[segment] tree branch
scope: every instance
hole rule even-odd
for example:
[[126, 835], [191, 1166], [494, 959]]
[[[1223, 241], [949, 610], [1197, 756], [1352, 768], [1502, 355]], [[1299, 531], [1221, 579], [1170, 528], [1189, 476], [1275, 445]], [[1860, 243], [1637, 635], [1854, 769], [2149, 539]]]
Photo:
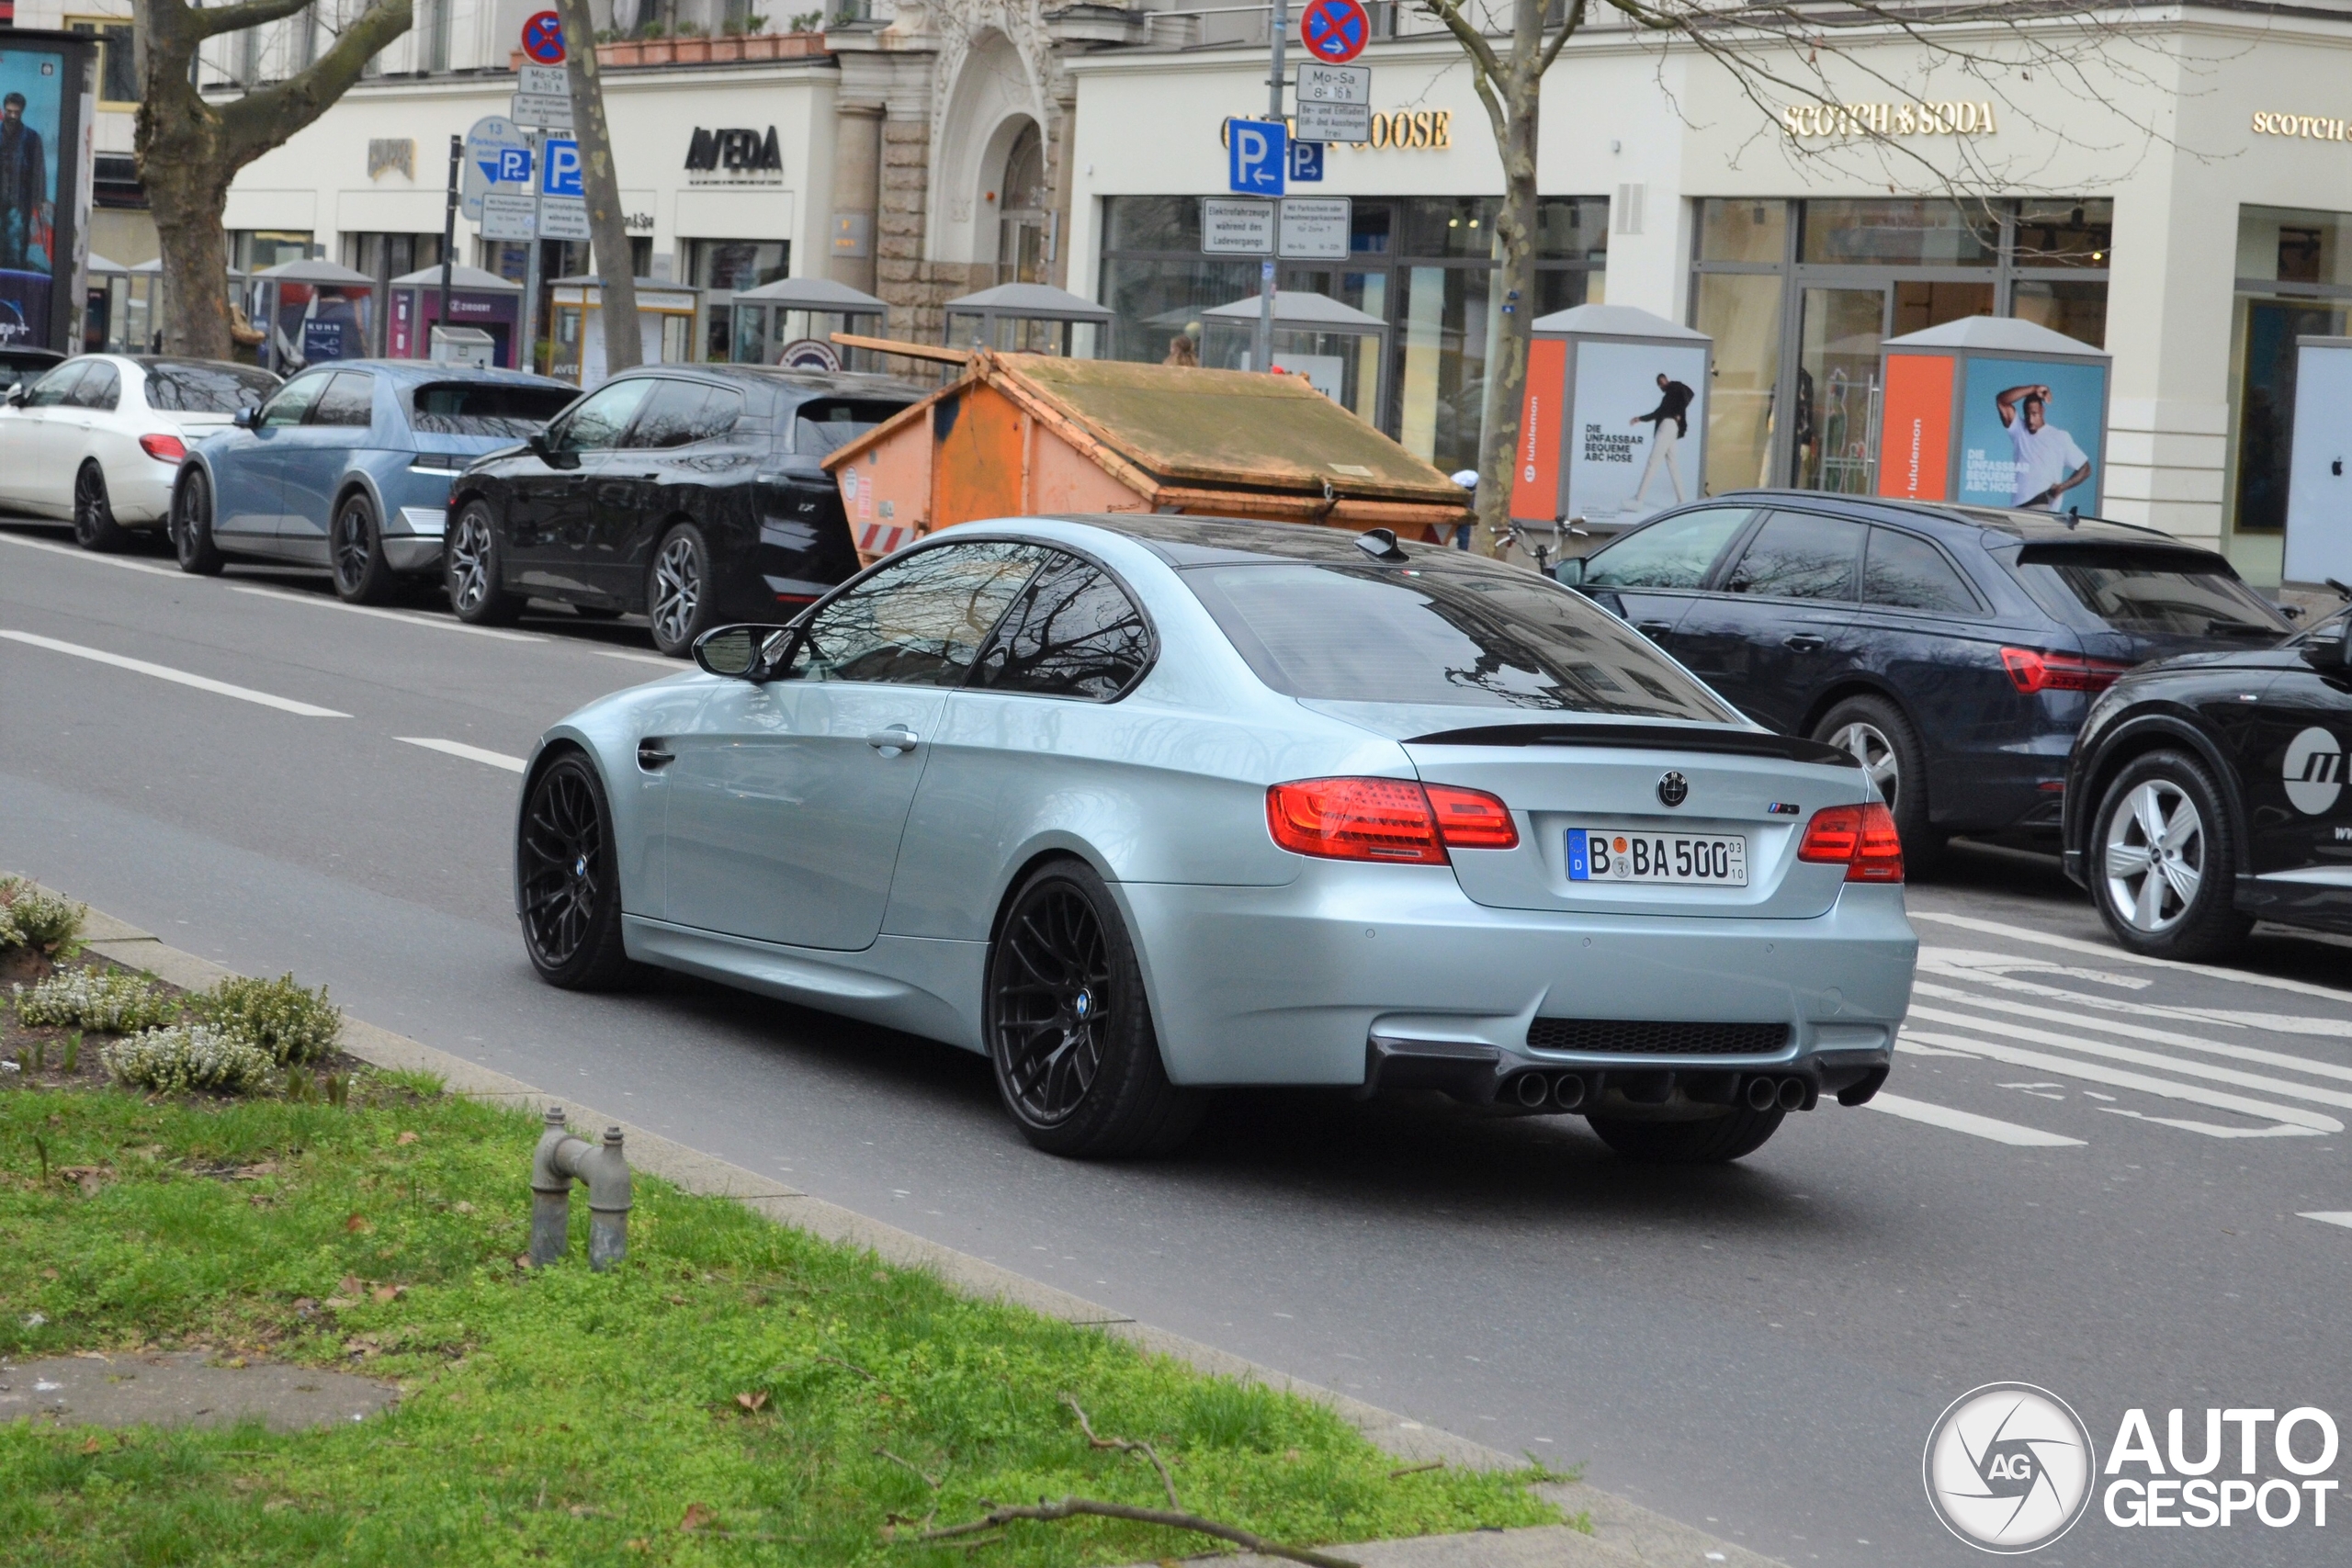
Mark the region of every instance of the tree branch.
[[243, 0], [241, 4], [219, 7], [183, 7], [189, 19], [187, 24], [198, 39], [207, 39], [226, 33], [247, 29], [284, 18], [310, 7], [315, 0]]
[[1457, 0], [1418, 0], [1419, 7], [1441, 22], [1471, 57], [1478, 73], [1490, 78], [1499, 78], [1502, 69], [1494, 50], [1477, 28], [1462, 13]]
[[984, 1518], [965, 1524], [923, 1531], [905, 1539], [916, 1541], [945, 1540], [978, 1533], [1014, 1520], [1028, 1519], [1050, 1522], [1082, 1516], [1102, 1517], [1188, 1530], [1229, 1541], [1251, 1551], [1308, 1564], [1313, 1568], [1361, 1568], [1351, 1560], [1271, 1541], [1245, 1529], [1186, 1513], [1139, 1507], [1066, 1495], [1059, 1503], [995, 1506]]
[[1102, 1438], [1095, 1434], [1086, 1415], [1072, 1394], [1065, 1393], [1062, 1400], [1073, 1410], [1091, 1449], [1131, 1452], [1141, 1452], [1159, 1473], [1170, 1508], [1180, 1510], [1182, 1506], [1169, 1470], [1150, 1443], [1117, 1438]]
[[[368, 61], [411, 28], [413, 17], [411, 0], [374, 0], [368, 10], [345, 30], [333, 48], [298, 75], [221, 106], [219, 112], [222, 136], [232, 166], [239, 167], [282, 143], [318, 118], [360, 78]], [[254, 4], [277, 4], [279, 0], [254, 0]]]

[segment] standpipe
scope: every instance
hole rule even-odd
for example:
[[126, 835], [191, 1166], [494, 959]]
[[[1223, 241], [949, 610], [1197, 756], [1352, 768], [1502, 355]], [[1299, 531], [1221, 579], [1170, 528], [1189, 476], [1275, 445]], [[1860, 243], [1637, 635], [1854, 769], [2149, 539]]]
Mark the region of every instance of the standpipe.
[[592, 1269], [602, 1271], [626, 1256], [628, 1215], [631, 1206], [630, 1171], [623, 1153], [623, 1134], [618, 1127], [607, 1127], [601, 1146], [568, 1134], [563, 1108], [550, 1105], [545, 1112], [545, 1131], [534, 1152], [531, 1186], [534, 1192], [529, 1258], [534, 1267], [544, 1267], [560, 1260], [567, 1252], [571, 1187], [575, 1180], [588, 1187], [591, 1219], [589, 1254]]

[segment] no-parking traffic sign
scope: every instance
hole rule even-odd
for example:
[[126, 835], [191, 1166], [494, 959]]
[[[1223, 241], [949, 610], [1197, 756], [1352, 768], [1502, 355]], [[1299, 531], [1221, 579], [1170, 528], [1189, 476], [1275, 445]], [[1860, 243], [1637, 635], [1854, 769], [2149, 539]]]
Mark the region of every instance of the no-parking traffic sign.
[[1361, 53], [1370, 38], [1370, 20], [1360, 0], [1310, 0], [1301, 16], [1301, 39], [1306, 51], [1327, 64], [1345, 64]]
[[527, 58], [540, 64], [552, 65], [563, 63], [567, 58], [561, 19], [556, 11], [543, 11], [532, 15], [524, 22], [521, 31], [521, 48]]

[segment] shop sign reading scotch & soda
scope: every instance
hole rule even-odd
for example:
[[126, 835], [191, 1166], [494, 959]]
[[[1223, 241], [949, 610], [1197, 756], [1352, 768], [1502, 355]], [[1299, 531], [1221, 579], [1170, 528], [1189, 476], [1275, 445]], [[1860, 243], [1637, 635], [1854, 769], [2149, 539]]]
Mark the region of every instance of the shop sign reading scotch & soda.
[[1780, 117], [1784, 132], [1792, 138], [1815, 137], [1947, 135], [1977, 136], [1997, 133], [1993, 103], [1986, 101], [1845, 103], [1841, 104], [1799, 104], [1784, 107]]

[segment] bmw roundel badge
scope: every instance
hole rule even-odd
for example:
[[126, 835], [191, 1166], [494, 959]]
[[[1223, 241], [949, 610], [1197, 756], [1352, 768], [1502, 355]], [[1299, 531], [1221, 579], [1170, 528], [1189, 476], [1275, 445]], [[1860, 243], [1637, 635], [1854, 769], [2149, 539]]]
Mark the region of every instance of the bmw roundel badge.
[[1688, 798], [1689, 785], [1685, 776], [1678, 771], [1668, 771], [1660, 777], [1657, 786], [1657, 794], [1662, 804], [1669, 807], [1678, 807]]

